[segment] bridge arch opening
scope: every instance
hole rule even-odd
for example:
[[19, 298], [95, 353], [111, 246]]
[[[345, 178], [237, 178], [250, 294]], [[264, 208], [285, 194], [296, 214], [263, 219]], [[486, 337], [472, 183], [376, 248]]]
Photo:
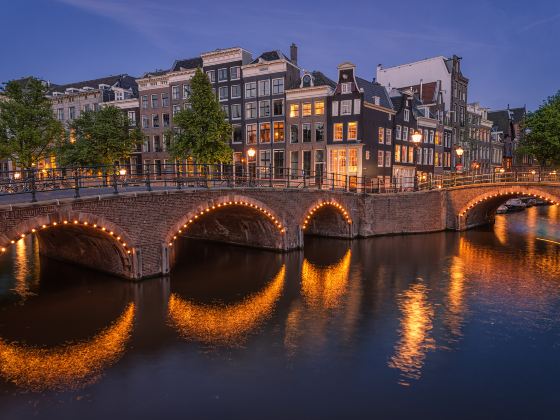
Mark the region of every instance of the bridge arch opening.
[[227, 243], [243, 246], [255, 247], [274, 250], [282, 250], [286, 249], [285, 240], [286, 226], [275, 213], [260, 203], [248, 199], [230, 200], [224, 199], [204, 206], [186, 216], [172, 231], [167, 238], [167, 245], [174, 246], [177, 239], [181, 237]]
[[560, 205], [560, 198], [551, 195], [542, 191], [533, 191], [511, 190], [510, 191], [490, 192], [479, 196], [469, 201], [459, 212], [457, 216], [458, 222], [458, 230], [464, 230], [480, 226], [494, 223], [496, 214], [499, 207], [511, 199], [518, 198], [531, 198], [541, 200], [549, 204], [556, 205]]
[[133, 263], [134, 249], [130, 244], [123, 232], [111, 223], [98, 219], [82, 215], [74, 217], [56, 217], [50, 216], [26, 221], [3, 236], [0, 254], [6, 253], [11, 246], [31, 235], [36, 235], [39, 245], [39, 254], [46, 257], [83, 266], [125, 278], [135, 278]]
[[352, 237], [352, 220], [350, 214], [343, 205], [333, 200], [328, 201], [320, 201], [308, 210], [302, 223], [302, 229], [306, 235], [342, 238]]

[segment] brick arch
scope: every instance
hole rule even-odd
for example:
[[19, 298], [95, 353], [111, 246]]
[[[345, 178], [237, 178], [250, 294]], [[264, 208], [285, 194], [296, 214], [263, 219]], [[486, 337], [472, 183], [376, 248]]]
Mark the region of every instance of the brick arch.
[[[96, 215], [82, 212], [67, 211], [36, 216], [22, 221], [0, 236], [0, 252], [4, 253], [13, 244], [19, 240], [31, 234], [36, 234], [39, 240], [40, 248], [40, 253], [49, 257], [80, 264], [116, 275], [133, 279], [133, 258], [135, 251], [135, 245], [126, 231], [114, 223]], [[109, 252], [109, 255], [113, 254], [113, 263], [111, 267], [104, 267], [104, 263], [109, 261], [102, 258], [96, 260], [95, 256], [103, 255], [103, 252]], [[79, 248], [84, 251], [87, 245], [81, 238], [89, 237], [89, 258], [78, 254]], [[107, 242], [115, 252], [96, 249]], [[76, 232], [84, 232], [86, 235], [76, 235]]]
[[[480, 193], [471, 198], [459, 208], [456, 215], [458, 228], [465, 229], [477, 225], [482, 224], [482, 216], [490, 222], [489, 218], [493, 218], [498, 207], [510, 199], [524, 196], [538, 198], [549, 202], [549, 203], [558, 205], [560, 202], [560, 198], [541, 189], [530, 186], [499, 186], [495, 189], [486, 189]], [[482, 209], [487, 210], [484, 215], [478, 215], [479, 220], [475, 220], [474, 223], [469, 224], [467, 223], [470, 216], [478, 217], [472, 214]]]
[[[303, 231], [307, 231], [308, 233], [323, 236], [340, 236], [344, 237], [348, 236], [352, 236], [351, 228], [353, 222], [349, 210], [342, 204], [332, 198], [328, 200], [321, 199], [316, 201], [308, 207], [304, 214], [303, 218], [300, 222], [300, 226]], [[321, 214], [326, 209], [332, 209], [336, 215], [340, 216], [339, 220], [332, 218], [329, 220], [323, 220], [322, 226], [316, 226], [317, 216]], [[341, 219], [344, 223], [339, 223]]]
[[214, 212], [222, 211], [228, 209], [237, 209], [241, 208], [260, 215], [264, 221], [274, 227], [273, 231], [277, 232], [278, 249], [284, 249], [284, 238], [287, 228], [287, 223], [276, 212], [263, 202], [247, 196], [238, 195], [232, 196], [223, 196], [202, 202], [177, 220], [168, 231], [165, 237], [165, 243], [172, 247], [174, 242], [181, 234], [188, 234], [190, 229], [194, 228], [198, 223], [203, 221]]

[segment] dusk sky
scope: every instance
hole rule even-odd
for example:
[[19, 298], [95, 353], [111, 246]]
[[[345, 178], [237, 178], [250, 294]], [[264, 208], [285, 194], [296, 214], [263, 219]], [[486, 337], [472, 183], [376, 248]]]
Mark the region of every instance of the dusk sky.
[[494, 1], [473, 0], [460, 2], [435, 0], [420, 2], [416, 0], [384, 1], [336, 1], [308, 2], [287, 0], [270, 2], [248, 0], [243, 2], [166, 0], [3, 0], [2, 5], [0, 82], [32, 75], [60, 84], [123, 73], [138, 76], [149, 70], [169, 68], [175, 59], [195, 56], [204, 51], [239, 45], [257, 56], [263, 51], [277, 49], [288, 53], [291, 41], [299, 46], [299, 66], [311, 70], [320, 70], [334, 79], [337, 65], [344, 61], [354, 62], [361, 77], [372, 80], [378, 63], [390, 66], [439, 55], [450, 56], [454, 53], [463, 57], [463, 74], [469, 78], [469, 100], [494, 109], [526, 105], [533, 110], [548, 96], [560, 89], [560, 2], [555, 0], [539, 1], [504, 0]]

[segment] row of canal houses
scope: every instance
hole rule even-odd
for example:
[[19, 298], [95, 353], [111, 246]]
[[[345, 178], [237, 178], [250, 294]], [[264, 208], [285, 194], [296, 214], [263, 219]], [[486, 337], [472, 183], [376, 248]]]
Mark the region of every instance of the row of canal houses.
[[[148, 165], [159, 173], [173, 169], [174, 164], [168, 152], [170, 143], [169, 132], [174, 128], [173, 115], [189, 106], [190, 81], [198, 67], [207, 73], [218, 100], [233, 128], [231, 142], [233, 161], [241, 171], [259, 167], [273, 168], [274, 175], [335, 173], [352, 177], [366, 177], [374, 182], [387, 185], [396, 180], [411, 179], [418, 173], [422, 178], [449, 172], [455, 164], [453, 148], [458, 142], [450, 106], [444, 100], [445, 90], [441, 80], [413, 83], [401, 86], [380, 85], [374, 77], [362, 78], [354, 64], [347, 62], [338, 65], [336, 80], [332, 80], [319, 71], [308, 71], [298, 67], [298, 48], [292, 43], [289, 56], [279, 51], [267, 51], [255, 58], [243, 48], [230, 48], [211, 51], [189, 59], [176, 60], [168, 70], [149, 72], [137, 79], [123, 75], [53, 87], [50, 93], [55, 114], [61, 121], [68, 123], [83, 111], [113, 104], [127, 111], [131, 124], [141, 127], [145, 140], [131, 158], [130, 167], [131, 173], [142, 173]], [[422, 133], [422, 142], [416, 151], [411, 140], [414, 133]], [[459, 58], [454, 56], [450, 61], [460, 76]]]

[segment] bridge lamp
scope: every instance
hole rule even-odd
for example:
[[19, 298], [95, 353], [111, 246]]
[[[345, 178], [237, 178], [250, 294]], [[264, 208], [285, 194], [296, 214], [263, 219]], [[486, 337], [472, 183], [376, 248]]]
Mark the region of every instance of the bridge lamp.
[[19, 172], [15, 172], [14, 175], [14, 179], [16, 179], [16, 180], [21, 178], [21, 173]]
[[422, 134], [419, 132], [421, 131], [416, 130], [412, 136], [411, 135], [412, 141], [415, 145], [416, 147], [422, 140]]
[[119, 170], [119, 175], [121, 176], [125, 176], [127, 174], [127, 170], [124, 168], [123, 168]]
[[533, 169], [531, 172], [532, 175], [535, 175], [536, 173], [535, 169], [534, 171]]
[[505, 174], [505, 170], [503, 167], [499, 169], [499, 172], [503, 174], [504, 172]]
[[458, 147], [457, 147], [456, 151], [455, 151], [458, 157], [461, 157], [464, 153], [464, 149], [460, 146]]
[[248, 149], [247, 153], [248, 157], [252, 158], [255, 157], [256, 153], [256, 150], [253, 148], [249, 148], [251, 149]]

